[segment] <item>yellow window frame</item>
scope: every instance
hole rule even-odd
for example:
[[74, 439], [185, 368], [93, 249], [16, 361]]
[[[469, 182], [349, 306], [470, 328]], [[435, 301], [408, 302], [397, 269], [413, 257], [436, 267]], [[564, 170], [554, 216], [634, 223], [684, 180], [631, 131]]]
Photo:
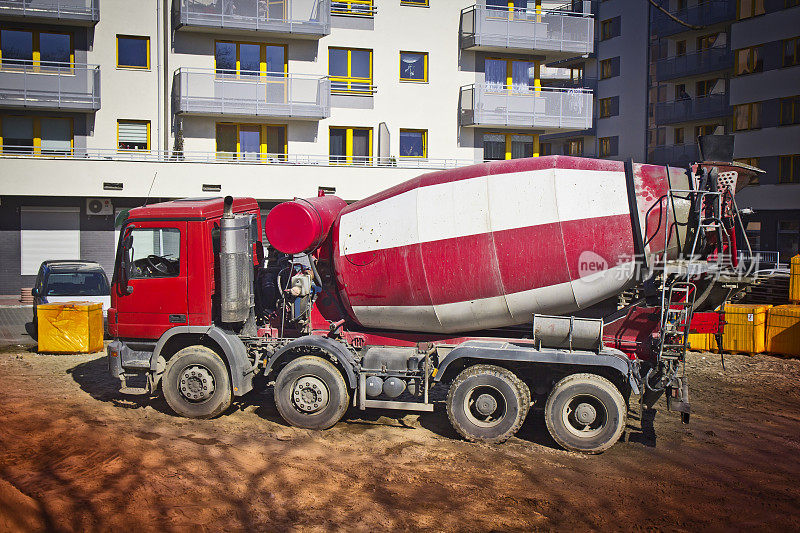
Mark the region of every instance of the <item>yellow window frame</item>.
[[[265, 77], [267, 74], [266, 51], [268, 46], [281, 47], [284, 51], [284, 59], [283, 72], [284, 76], [288, 75], [288, 45], [284, 44], [257, 42], [229, 40], [230, 39], [219, 39], [214, 41], [214, 48], [212, 52], [214, 59], [214, 66], [215, 74], [217, 71], [216, 50], [217, 44], [221, 43], [226, 44], [234, 44], [236, 48], [236, 77], [240, 79], [242, 70], [241, 69], [240, 45], [252, 45], [260, 47], [259, 67], [260, 77]], [[217, 76], [221, 75], [217, 72]]]
[[512, 136], [523, 136], [532, 138], [533, 148], [532, 157], [540, 157], [540, 148], [539, 135], [535, 134], [512, 132], [507, 132], [489, 131], [485, 133], [491, 135], [499, 135], [504, 136], [505, 144], [505, 160], [512, 160]]
[[139, 152], [142, 150], [130, 149], [123, 149], [119, 147], [120, 138], [119, 131], [121, 124], [146, 124], [146, 136], [147, 138], [145, 151], [149, 151], [151, 148], [151, 120], [125, 119], [118, 119], [116, 131], [117, 131], [117, 150], [120, 152]]
[[[373, 128], [369, 127], [337, 126], [329, 126], [329, 139], [330, 137], [330, 130], [337, 129], [342, 129], [346, 130], [345, 137], [345, 162], [331, 162], [334, 164], [345, 164], [350, 165], [354, 164], [353, 145], [354, 131], [368, 131], [368, 155], [369, 161], [354, 163], [363, 165], [370, 164], [369, 160], [371, 160], [373, 151]], [[339, 155], [329, 154], [329, 158], [340, 157], [343, 157]]]
[[401, 135], [405, 132], [417, 132], [422, 134], [422, 146], [423, 150], [421, 156], [402, 155], [401, 152], [399, 156], [402, 158], [417, 159], [426, 159], [428, 156], [428, 129], [417, 129], [401, 128], [399, 131]]
[[[216, 158], [232, 160], [240, 159], [242, 153], [239, 132], [242, 127], [253, 128], [259, 128], [259, 159], [264, 160], [270, 155], [276, 156], [283, 161], [288, 154], [288, 128], [286, 124], [237, 123], [235, 122], [217, 122], [215, 125], [215, 148]], [[219, 126], [236, 126], [236, 152], [223, 152], [219, 150], [218, 141], [218, 130]], [[283, 136], [284, 142], [283, 149], [283, 153], [268, 152], [267, 139], [267, 132], [269, 127], [280, 128], [285, 132]]]
[[[34, 116], [14, 114], [4, 114], [0, 116], [0, 154], [2, 154], [5, 141], [2, 129], [3, 119], [9, 117], [29, 118], [32, 119], [33, 131], [33, 136], [32, 156], [38, 156], [42, 155], [41, 146], [41, 120], [48, 119], [69, 120], [70, 128], [70, 144], [69, 155], [74, 154], [74, 119], [71, 117], [45, 116]], [[61, 154], [51, 154], [54, 157]], [[26, 155], [22, 153], [16, 154], [13, 155]], [[44, 154], [49, 156], [50, 154]]]
[[[519, 10], [523, 11], [523, 16], [516, 19], [527, 20], [527, 8], [516, 8], [514, 0], [508, 0], [507, 5], [507, 19], [511, 21], [515, 20], [515, 10], [519, 9]], [[535, 4], [536, 22], [541, 22], [542, 8], [541, 0], [536, 0]], [[491, 6], [492, 9], [488, 11], [496, 11], [500, 12], [504, 9], [500, 6]], [[491, 16], [491, 14], [487, 13], [487, 18], [504, 20], [506, 17]]]
[[[150, 36], [142, 36], [122, 34], [116, 34], [116, 68], [121, 69], [150, 70], [151, 66], [151, 61]], [[121, 65], [119, 61], [119, 38], [139, 40], [146, 40], [146, 66], [125, 65]]]
[[[9, 66], [3, 67], [2, 52], [2, 30], [27, 32], [32, 34], [32, 65], [35, 72], [40, 72], [41, 66], [41, 60], [40, 37], [41, 33], [48, 34], [68, 35], [70, 39], [70, 58], [69, 63], [70, 67], [74, 68], [75, 62], [74, 36], [72, 32], [64, 31], [38, 30], [32, 30], [24, 28], [14, 28], [0, 27], [0, 69], [4, 68], [9, 70]], [[12, 65], [11, 70], [16, 65]], [[44, 67], [46, 73], [47, 66]]]
[[[336, 15], [354, 15], [368, 17], [374, 17], [374, 9], [373, 0], [333, 0], [331, 8], [331, 14]], [[369, 9], [363, 9], [354, 8], [354, 6], [365, 6]]]
[[[429, 62], [428, 64], [429, 52], [413, 51], [399, 51], [399, 77], [400, 81], [412, 82], [419, 83], [428, 83]], [[402, 75], [402, 64], [403, 54], [422, 54], [424, 57], [424, 74], [423, 79], [405, 78]]]
[[401, 6], [406, 5], [404, 6], [423, 7], [429, 7], [429, 0], [401, 0], [400, 3]]
[[484, 60], [489, 60], [502, 61], [506, 63], [506, 78], [505, 91], [512, 92], [513, 86], [513, 63], [515, 62], [534, 63], [534, 92], [541, 92], [541, 61], [514, 58], [492, 57], [488, 57]]
[[[373, 84], [373, 50], [365, 48], [328, 47], [329, 77], [332, 83], [338, 82], [347, 85], [347, 88], [332, 89], [332, 94], [365, 94], [364, 90], [357, 87], [353, 89], [353, 84], [369, 84], [370, 90], [366, 92], [371, 93], [371, 87]], [[369, 78], [352, 77], [352, 51], [365, 51], [369, 52]], [[330, 75], [330, 50], [342, 50], [347, 51], [347, 77]]]

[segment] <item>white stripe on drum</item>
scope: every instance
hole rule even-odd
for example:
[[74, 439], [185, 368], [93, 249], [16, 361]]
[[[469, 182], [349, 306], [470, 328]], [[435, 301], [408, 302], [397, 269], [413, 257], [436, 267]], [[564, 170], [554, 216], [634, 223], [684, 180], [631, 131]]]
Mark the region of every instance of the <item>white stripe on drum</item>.
[[346, 255], [404, 246], [420, 243], [564, 221], [585, 219], [617, 215], [629, 213], [624, 173], [618, 172], [570, 169], [543, 169], [532, 171], [486, 176], [417, 188], [342, 215], [340, 219], [339, 242], [339, 254]]

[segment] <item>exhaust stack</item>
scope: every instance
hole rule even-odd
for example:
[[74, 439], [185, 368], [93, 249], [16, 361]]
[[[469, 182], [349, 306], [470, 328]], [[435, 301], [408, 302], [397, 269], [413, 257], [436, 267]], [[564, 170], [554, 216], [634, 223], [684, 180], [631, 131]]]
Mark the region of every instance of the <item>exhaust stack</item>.
[[221, 320], [226, 323], [241, 323], [246, 321], [254, 308], [252, 251], [253, 247], [250, 228], [253, 215], [233, 215], [233, 199], [230, 195], [224, 198], [224, 210], [220, 228], [220, 236]]

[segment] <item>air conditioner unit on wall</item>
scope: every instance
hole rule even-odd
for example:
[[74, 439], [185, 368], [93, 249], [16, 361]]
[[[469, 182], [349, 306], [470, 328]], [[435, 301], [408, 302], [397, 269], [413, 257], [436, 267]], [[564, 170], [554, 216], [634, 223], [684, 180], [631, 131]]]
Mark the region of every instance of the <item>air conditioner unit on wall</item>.
[[86, 215], [113, 215], [113, 205], [110, 198], [86, 198]]

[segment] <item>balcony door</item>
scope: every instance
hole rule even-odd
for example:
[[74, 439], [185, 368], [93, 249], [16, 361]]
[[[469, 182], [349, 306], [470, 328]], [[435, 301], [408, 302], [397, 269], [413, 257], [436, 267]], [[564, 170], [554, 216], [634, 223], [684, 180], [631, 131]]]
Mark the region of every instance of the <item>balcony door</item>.
[[285, 160], [287, 150], [286, 143], [286, 125], [246, 124], [218, 123], [216, 130], [217, 158], [232, 159], [243, 161], [280, 161]]
[[217, 41], [215, 45], [215, 68], [217, 83], [215, 87], [215, 98], [283, 104], [288, 103], [288, 74], [287, 49], [285, 45], [224, 41]]
[[484, 156], [484, 160], [488, 161], [497, 160], [506, 160], [538, 156], [538, 136], [530, 134], [502, 133], [483, 133]]
[[489, 58], [485, 60], [485, 82], [489, 91], [494, 92], [501, 92], [505, 91], [519, 94], [531, 92], [535, 84], [535, 63], [531, 61], [524, 61], [509, 59], [501, 59]]

